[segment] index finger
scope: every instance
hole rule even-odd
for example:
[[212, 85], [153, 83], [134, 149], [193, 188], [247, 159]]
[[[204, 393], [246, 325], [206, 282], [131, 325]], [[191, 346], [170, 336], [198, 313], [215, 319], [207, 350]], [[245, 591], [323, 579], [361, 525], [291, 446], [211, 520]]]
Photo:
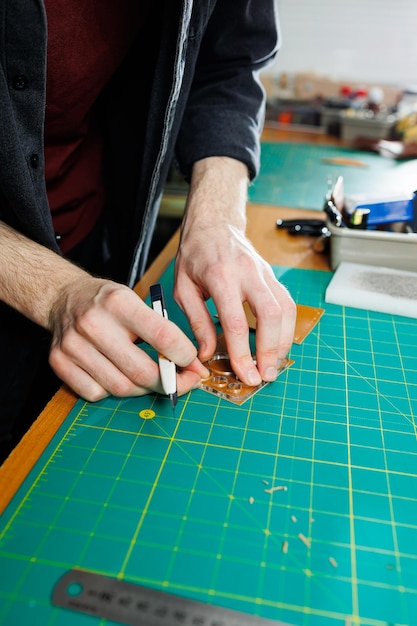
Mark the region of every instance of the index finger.
[[153, 347], [158, 352], [177, 365], [182, 368], [192, 366], [195, 371], [203, 377], [207, 374], [206, 369], [200, 362], [197, 357], [197, 350], [192, 342], [176, 324], [148, 306], [146, 304], [140, 314], [132, 317], [130, 323], [131, 327], [135, 329], [143, 340]]
[[278, 369], [287, 355], [292, 344], [296, 318], [296, 307], [294, 301], [285, 287], [278, 281], [271, 285], [269, 290], [263, 294], [253, 297], [249, 303], [256, 318], [256, 357], [258, 369], [263, 380], [272, 382], [276, 378]]
[[240, 380], [246, 384], [251, 386], [255, 386], [261, 383], [262, 379], [253, 359], [250, 348], [249, 339], [249, 327], [244, 310], [240, 293], [236, 291], [230, 291], [232, 292], [219, 294], [216, 299], [213, 297], [219, 316], [220, 321], [223, 331], [230, 360], [233, 370]]

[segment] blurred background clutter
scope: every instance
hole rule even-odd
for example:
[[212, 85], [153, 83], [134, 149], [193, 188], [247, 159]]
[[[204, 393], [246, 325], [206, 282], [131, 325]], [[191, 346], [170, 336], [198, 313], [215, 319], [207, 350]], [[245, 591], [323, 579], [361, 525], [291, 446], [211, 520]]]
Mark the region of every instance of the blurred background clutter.
[[[417, 21], [417, 4], [412, 0], [336, 0], [318, 0], [312, 3], [307, 0], [277, 0], [281, 26], [282, 47], [275, 63], [262, 74], [262, 80], [268, 96], [266, 123], [271, 124], [308, 126], [340, 137], [344, 142], [356, 144], [358, 139], [368, 138], [370, 146], [380, 139], [402, 140], [409, 145], [415, 127], [417, 107], [417, 69], [414, 61], [417, 57], [417, 39], [414, 34]], [[393, 156], [406, 156], [397, 148]]]

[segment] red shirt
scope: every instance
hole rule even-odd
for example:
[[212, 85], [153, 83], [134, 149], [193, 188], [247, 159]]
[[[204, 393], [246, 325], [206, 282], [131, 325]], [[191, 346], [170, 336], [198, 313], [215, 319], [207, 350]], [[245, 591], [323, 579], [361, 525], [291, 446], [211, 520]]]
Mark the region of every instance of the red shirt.
[[45, 129], [45, 171], [48, 196], [55, 230], [62, 237], [60, 244], [63, 253], [68, 252], [92, 230], [101, 212], [104, 201], [104, 187], [102, 173], [102, 140], [99, 129], [92, 114], [92, 106], [106, 83], [122, 61], [134, 39], [145, 16], [145, 3], [137, 0], [45, 0], [48, 23], [48, 42]]

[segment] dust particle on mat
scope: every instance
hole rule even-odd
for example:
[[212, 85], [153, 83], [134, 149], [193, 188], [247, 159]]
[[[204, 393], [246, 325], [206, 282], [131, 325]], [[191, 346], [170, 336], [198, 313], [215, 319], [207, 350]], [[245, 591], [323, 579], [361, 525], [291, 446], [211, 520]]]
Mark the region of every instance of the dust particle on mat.
[[311, 546], [311, 543], [309, 539], [304, 536], [304, 534], [300, 533], [299, 532], [298, 537], [303, 544], [308, 548], [312, 547]]
[[288, 489], [288, 487], [284, 485], [278, 485], [280, 486], [273, 487], [269, 489], [264, 489], [265, 493], [267, 493], [271, 494], [276, 491], [287, 491]]

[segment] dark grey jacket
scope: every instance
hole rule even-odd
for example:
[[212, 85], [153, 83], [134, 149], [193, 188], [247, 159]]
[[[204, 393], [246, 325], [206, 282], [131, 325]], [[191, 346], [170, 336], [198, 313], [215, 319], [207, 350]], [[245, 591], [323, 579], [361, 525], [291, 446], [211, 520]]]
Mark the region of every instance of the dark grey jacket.
[[[121, 256], [127, 284], [133, 285], [144, 270], [163, 186], [174, 156], [185, 177], [189, 176], [193, 162], [207, 156], [224, 155], [236, 158], [247, 164], [252, 178], [256, 175], [259, 165], [259, 133], [263, 118], [263, 92], [256, 73], [276, 55], [278, 40], [274, 0], [161, 0], [154, 3], [154, 18], [145, 41], [138, 41], [98, 101], [97, 108], [106, 138], [106, 161], [108, 186], [106, 216], [111, 249]], [[58, 251], [47, 200], [44, 177], [43, 136], [47, 24], [42, 0], [2, 0], [0, 8], [0, 218], [38, 242]], [[5, 358], [18, 362], [20, 322], [12, 325], [15, 336], [8, 354], [4, 355], [2, 337], [0, 342], [3, 364]], [[18, 368], [12, 375], [23, 381]], [[0, 386], [0, 420], [3, 391]], [[0, 309], [0, 329], [4, 327], [2, 313]]]

